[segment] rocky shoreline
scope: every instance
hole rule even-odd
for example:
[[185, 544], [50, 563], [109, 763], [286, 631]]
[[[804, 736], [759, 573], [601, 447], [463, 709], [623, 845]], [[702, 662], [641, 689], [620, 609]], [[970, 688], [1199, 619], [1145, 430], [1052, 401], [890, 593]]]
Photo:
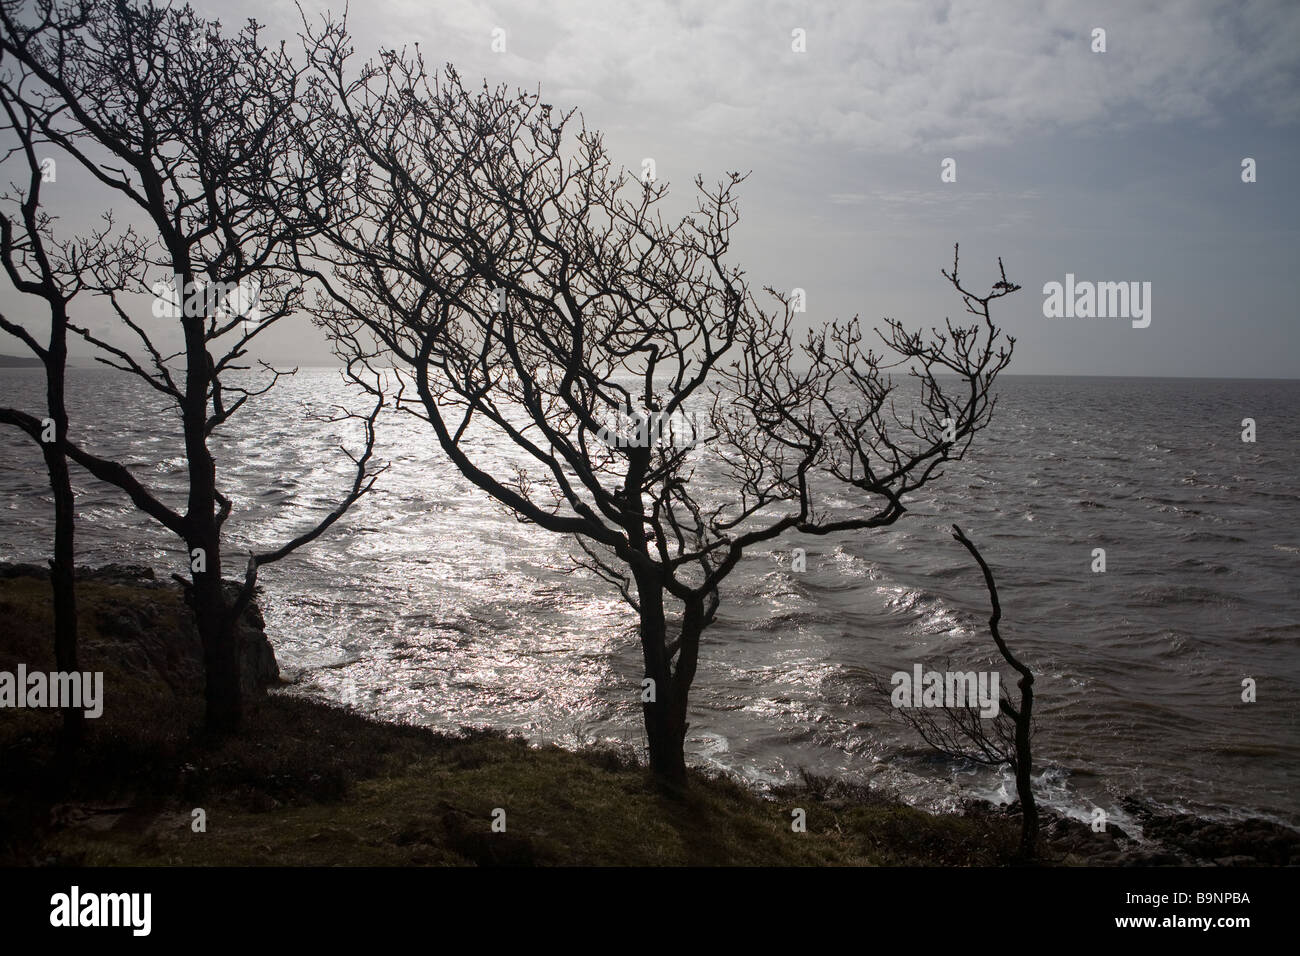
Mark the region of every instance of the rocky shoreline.
[[[1040, 808], [1042, 838], [1050, 845], [1093, 866], [1277, 866], [1300, 865], [1300, 831], [1258, 817], [1233, 822], [1216, 820], [1160, 809], [1141, 797], [1127, 796], [1121, 802], [1122, 808], [1140, 822], [1142, 833], [1140, 840], [1111, 823], [1104, 832], [1095, 832], [1088, 824]], [[1004, 815], [1019, 820], [1018, 806], [1000, 807], [983, 804], [963, 807], [965, 815]]]
[[[77, 583], [92, 583], [123, 589], [119, 595], [110, 590], [98, 596], [93, 607], [83, 613], [91, 614], [92, 635], [82, 639], [82, 648], [95, 656], [102, 654], [131, 674], [156, 677], [177, 692], [203, 691], [203, 658], [201, 638], [192, 620], [174, 615], [175, 599], [183, 593], [177, 581], [158, 578], [150, 566], [112, 564], [100, 567], [77, 567]], [[243, 693], [255, 696], [282, 682], [274, 651], [265, 633], [265, 622], [254, 599], [241, 618], [237, 632], [241, 645]], [[46, 579], [48, 570], [38, 565], [0, 562], [0, 581], [21, 578]], [[228, 590], [239, 586], [227, 581]]]

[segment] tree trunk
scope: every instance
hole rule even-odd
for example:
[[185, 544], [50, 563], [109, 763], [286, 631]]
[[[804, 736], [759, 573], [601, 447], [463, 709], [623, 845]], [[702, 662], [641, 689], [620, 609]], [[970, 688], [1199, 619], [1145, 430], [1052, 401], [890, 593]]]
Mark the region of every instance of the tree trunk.
[[[192, 574], [192, 608], [203, 645], [205, 668], [205, 722], [207, 731], [221, 735], [237, 732], [241, 724], [240, 659], [236, 628], [224, 590], [214, 460], [207, 446], [207, 418], [212, 366], [204, 338], [204, 316], [184, 316], [182, 320], [186, 341], [187, 363], [186, 390], [182, 410], [189, 478], [189, 489], [186, 519], [190, 530], [187, 540]], [[201, 549], [202, 570], [195, 566], [195, 549]], [[186, 289], [194, 276], [184, 270]]]
[[[55, 429], [55, 441], [43, 444], [42, 449], [54, 502], [55, 527], [53, 556], [50, 562], [56, 670], [70, 674], [79, 670], [77, 657], [78, 621], [75, 585], [75, 505], [63, 442], [67, 439], [68, 419], [65, 397], [66, 337], [66, 316], [52, 315], [51, 339], [46, 361], [47, 410]], [[59, 744], [59, 752], [66, 757], [77, 749], [84, 737], [85, 724], [84, 707], [70, 706], [62, 709], [63, 726]]]
[[677, 706], [672, 672], [666, 645], [666, 626], [663, 588], [652, 572], [634, 572], [638, 590], [638, 602], [640, 606], [640, 635], [645, 665], [645, 675], [654, 682], [652, 700], [645, 700], [646, 694], [642, 693], [643, 712], [649, 747], [650, 770], [658, 780], [678, 789], [686, 785], [686, 771], [684, 745], [686, 727], [684, 706]]
[[656, 703], [645, 705], [645, 724], [649, 741], [649, 752], [651, 771], [660, 781], [675, 788], [685, 788], [687, 781], [684, 747], [686, 726], [673, 702], [661, 699]]
[[[229, 615], [219, 578], [201, 581], [196, 577], [194, 591], [194, 612], [203, 647], [205, 670], [205, 723], [208, 731], [217, 734], [237, 733], [241, 725], [242, 707], [240, 680], [240, 656], [234, 623]], [[217, 594], [212, 594], [214, 582]]]
[[682, 772], [684, 781], [684, 743], [689, 724], [687, 718], [690, 692], [697, 669], [699, 641], [704, 628], [704, 612], [702, 600], [693, 599], [686, 602], [678, 640], [678, 647], [675, 668], [671, 678], [671, 694], [668, 702], [670, 709], [669, 726], [676, 735], [678, 752], [683, 754]]
[[[50, 462], [50, 478], [55, 500], [55, 536], [54, 557], [51, 563], [54, 623], [54, 643], [56, 670], [67, 673], [78, 672], [77, 645], [77, 609], [74, 576], [74, 523], [72, 494], [66, 461], [59, 454], [57, 463]], [[74, 705], [63, 708], [63, 746], [73, 750], [82, 740], [84, 733], [84, 708], [73, 701]]]
[[193, 573], [192, 607], [203, 648], [205, 672], [205, 726], [210, 733], [222, 735], [236, 733], [241, 726], [242, 709], [239, 652], [236, 623], [231, 615], [221, 578], [220, 559], [215, 547], [204, 548], [209, 556], [206, 571]]
[[1032, 763], [1030, 737], [1033, 700], [1032, 677], [1020, 679], [1021, 700], [1016, 723], [1016, 743], [1017, 759], [1016, 766], [1017, 790], [1021, 805], [1022, 823], [1021, 856], [1027, 860], [1035, 856], [1038, 825], [1038, 811], [1033, 793], [1031, 777]]

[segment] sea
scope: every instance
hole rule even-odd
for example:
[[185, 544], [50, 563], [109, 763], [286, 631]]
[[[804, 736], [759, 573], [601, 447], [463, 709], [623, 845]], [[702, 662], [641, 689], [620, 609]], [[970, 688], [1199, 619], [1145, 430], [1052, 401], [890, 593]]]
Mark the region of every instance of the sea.
[[[749, 552], [723, 586], [718, 620], [705, 634], [691, 700], [688, 761], [766, 790], [812, 774], [890, 790], [914, 805], [943, 811], [974, 797], [1006, 804], [1016, 793], [1008, 772], [933, 752], [889, 704], [889, 676], [901, 670], [996, 670], [1014, 696], [1014, 673], [999, 659], [988, 631], [989, 602], [981, 574], [950, 531], [960, 524], [991, 565], [1002, 601], [1002, 636], [1036, 676], [1035, 786], [1042, 804], [1084, 821], [1099, 807], [1118, 825], [1139, 829], [1124, 808], [1128, 800], [1218, 819], [1260, 817], [1300, 825], [1300, 381], [1002, 376], [994, 419], [962, 461], [948, 464], [891, 528], [823, 536], [791, 535]], [[377, 457], [390, 465], [373, 490], [319, 540], [261, 573], [260, 607], [288, 686], [282, 691], [442, 730], [490, 726], [570, 748], [598, 744], [645, 753], [640, 704], [642, 665], [634, 615], [614, 587], [574, 564], [581, 553], [572, 540], [521, 522], [461, 477], [441, 452], [426, 422], [388, 411], [379, 421]], [[365, 405], [336, 369], [309, 367], [249, 403], [214, 440], [221, 486], [236, 506], [227, 528], [228, 573], [241, 571], [245, 552], [276, 546], [327, 513], [349, 484], [360, 431], [339, 409]], [[68, 373], [75, 442], [124, 463], [175, 507], [183, 510], [185, 466], [176, 413], [163, 396], [111, 369], [77, 368]], [[134, 509], [120, 492], [76, 471], [79, 564], [148, 564], [164, 576], [187, 568], [183, 544]], [[0, 560], [36, 562], [47, 558], [53, 508], [39, 453], [25, 435], [0, 429]], [[0, 369], [0, 404], [39, 412], [44, 397], [41, 369]], [[474, 446], [486, 468], [505, 474], [520, 460], [512, 446], [484, 439]], [[692, 479], [725, 495], [719, 471], [701, 467]]]

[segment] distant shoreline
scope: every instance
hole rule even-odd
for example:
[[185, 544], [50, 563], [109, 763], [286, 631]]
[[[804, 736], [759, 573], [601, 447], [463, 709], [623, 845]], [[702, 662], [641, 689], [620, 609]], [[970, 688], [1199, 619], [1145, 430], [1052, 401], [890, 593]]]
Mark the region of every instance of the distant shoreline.
[[39, 368], [44, 365], [39, 359], [32, 357], [15, 356], [6, 354], [0, 354], [0, 368], [24, 368], [31, 367]]
[[[999, 379], [1020, 380], [1063, 380], [1092, 379], [1104, 381], [1138, 382], [1147, 381], [1198, 382], [1300, 383], [1300, 377], [1234, 377], [1189, 375], [1177, 376], [1161, 376], [1067, 373], [1020, 373], [1004, 372], [999, 375]], [[342, 370], [344, 366], [340, 364], [303, 363], [285, 359], [275, 358], [266, 360], [272, 365], [281, 368]], [[0, 355], [0, 368], [40, 368], [42, 364], [38, 359], [6, 355]], [[101, 364], [75, 357], [69, 360], [68, 366], [70, 370], [102, 369]], [[940, 374], [940, 379], [953, 377]]]

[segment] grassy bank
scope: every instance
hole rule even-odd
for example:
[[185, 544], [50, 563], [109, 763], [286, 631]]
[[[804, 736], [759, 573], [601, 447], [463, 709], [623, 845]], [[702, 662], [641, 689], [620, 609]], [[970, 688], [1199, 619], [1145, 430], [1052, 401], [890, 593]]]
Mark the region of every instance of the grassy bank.
[[[884, 800], [862, 801], [864, 794], [793, 792], [769, 801], [732, 782], [696, 774], [684, 796], [657, 790], [644, 769], [611, 752], [574, 753], [486, 733], [447, 738], [422, 729], [384, 724], [340, 709], [281, 695], [260, 706], [242, 737], [215, 745], [187, 735], [147, 743], [130, 735], [94, 733], [76, 774], [56, 791], [8, 797], [7, 818], [26, 817], [26, 827], [7, 833], [7, 863], [219, 865], [450, 864], [707, 865], [970, 864], [1002, 862], [1014, 847], [1015, 828], [1003, 820], [928, 815]], [[22, 742], [5, 741], [5, 763], [14, 756], [39, 778], [39, 756], [52, 757], [52, 738], [46, 733]], [[791, 810], [798, 805], [807, 811], [807, 833], [791, 832]], [[491, 832], [494, 809], [506, 810], [506, 832]], [[193, 809], [206, 810], [207, 832], [193, 832]]]
[[[56, 712], [24, 709], [0, 711], [0, 859], [7, 864], [321, 865], [342, 864], [808, 865], [847, 864], [995, 864], [1007, 861], [1015, 847], [1015, 825], [1006, 819], [927, 815], [869, 792], [822, 784], [764, 798], [729, 780], [694, 774], [686, 794], [664, 794], [630, 755], [604, 751], [572, 752], [482, 732], [453, 736], [375, 721], [349, 711], [276, 692], [250, 705], [246, 730], [235, 740], [209, 741], [199, 731], [201, 701], [194, 663], [157, 638], [186, 627], [186, 611], [177, 588], [157, 583], [144, 587], [110, 579], [81, 582], [81, 669], [105, 671], [105, 715], [90, 722], [87, 744], [70, 770], [55, 767]], [[0, 613], [8, 631], [0, 649], [0, 669], [52, 670], [47, 583], [36, 577], [13, 576], [0, 581]], [[806, 810], [807, 832], [792, 831], [792, 809]], [[506, 832], [492, 832], [493, 810], [505, 810]], [[207, 832], [194, 832], [195, 808], [205, 811]]]
[[[1014, 829], [1001, 821], [932, 816], [887, 802], [855, 803], [801, 792], [766, 801], [733, 782], [696, 775], [684, 796], [660, 793], [643, 769], [609, 753], [572, 753], [487, 733], [452, 739], [418, 729], [387, 725], [335, 708], [281, 695], [260, 708], [243, 737], [215, 746], [184, 738], [169, 752], [154, 752], [146, 772], [114, 760], [109, 749], [93, 748], [77, 781], [55, 802], [37, 798], [29, 806], [33, 840], [19, 840], [8, 861], [84, 864], [253, 865], [272, 863], [299, 865], [365, 864], [794, 865], [927, 863], [957, 865], [1000, 862], [1014, 844]], [[792, 833], [790, 810], [797, 805], [807, 810], [808, 833]], [[192, 810], [206, 810], [207, 833], [192, 831]], [[494, 809], [506, 810], [506, 833], [491, 832]]]

